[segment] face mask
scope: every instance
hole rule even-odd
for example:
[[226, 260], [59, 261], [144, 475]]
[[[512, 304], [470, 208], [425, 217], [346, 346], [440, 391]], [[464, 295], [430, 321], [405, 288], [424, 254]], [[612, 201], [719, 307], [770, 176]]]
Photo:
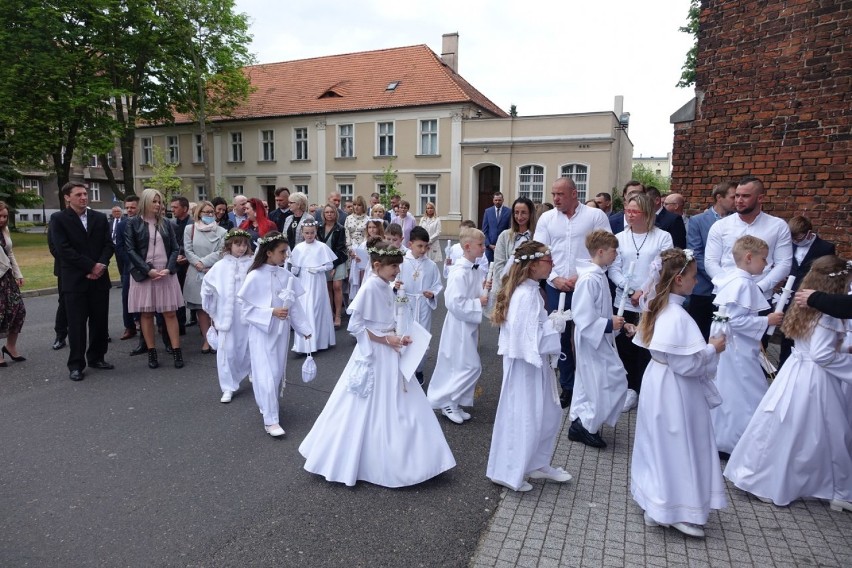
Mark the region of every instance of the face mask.
[[215, 220], [215, 216], [206, 216], [206, 215], [201, 217], [201, 221], [205, 224], [213, 224]]

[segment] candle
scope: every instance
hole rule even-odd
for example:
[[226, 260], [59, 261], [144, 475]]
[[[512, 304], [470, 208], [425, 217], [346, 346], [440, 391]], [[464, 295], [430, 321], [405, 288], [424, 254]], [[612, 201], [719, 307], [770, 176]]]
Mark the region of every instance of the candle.
[[[775, 313], [779, 313], [783, 312], [784, 307], [787, 303], [793, 291], [793, 284], [795, 281], [795, 276], [790, 275], [788, 278], [785, 285], [782, 289], [781, 295], [775, 307]], [[767, 334], [771, 336], [774, 332], [777, 326], [770, 326], [767, 330]]]
[[487, 274], [486, 281], [491, 282], [493, 278], [494, 265], [492, 262], [489, 266], [488, 272]]
[[565, 292], [560, 292], [559, 296], [558, 305], [558, 309], [559, 313], [564, 312], [565, 304], [567, 296]]
[[396, 302], [395, 319], [395, 331], [396, 335], [401, 336], [405, 335], [406, 327], [407, 306], [405, 302], [401, 301], [405, 298], [404, 286], [402, 284], [397, 291], [398, 301]]
[[626, 291], [629, 289], [630, 283], [634, 275], [636, 265], [636, 261], [634, 259], [630, 264], [628, 269], [628, 273], [625, 274], [626, 282], [625, 286], [620, 303], [618, 308], [617, 315], [622, 318], [626, 307], [626, 303], [629, 297]]
[[[728, 327], [728, 323], [723, 321], [712, 321], [709, 337], [717, 337], [726, 335]], [[726, 305], [720, 305], [714, 315], [720, 318], [724, 318], [727, 317]]]

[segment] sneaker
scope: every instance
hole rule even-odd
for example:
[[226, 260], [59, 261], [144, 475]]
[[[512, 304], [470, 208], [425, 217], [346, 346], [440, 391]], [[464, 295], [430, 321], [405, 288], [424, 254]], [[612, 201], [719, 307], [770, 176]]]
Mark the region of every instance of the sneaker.
[[464, 410], [459, 406], [455, 406], [454, 409], [463, 420], [466, 421], [471, 419], [471, 415]]
[[649, 516], [647, 512], [643, 513], [645, 527], [646, 526], [651, 527], [656, 527], [661, 525]]
[[285, 431], [281, 428], [279, 424], [275, 424], [273, 425], [269, 425], [265, 426], [266, 432], [271, 436], [275, 437], [279, 437], [285, 435]]
[[830, 509], [833, 511], [843, 511], [852, 512], [852, 503], [838, 499], [832, 499], [830, 502]]
[[638, 406], [638, 393], [634, 390], [628, 389], [626, 398], [623, 407], [622, 412], [626, 413]]
[[555, 468], [551, 466], [545, 466], [529, 473], [528, 475], [530, 479], [542, 479], [549, 480], [561, 483], [565, 483], [571, 480], [572, 476], [562, 468]]
[[598, 448], [604, 448], [608, 445], [602, 438], [599, 433], [592, 434], [583, 426], [581, 421], [578, 417], [572, 423], [569, 429], [568, 436], [569, 440], [580, 442], [588, 446]]
[[495, 484], [508, 488], [513, 491], [520, 492], [527, 492], [532, 490], [533, 486], [529, 482], [525, 480], [520, 487], [516, 489], [512, 487], [506, 483], [500, 481], [492, 480]]
[[441, 413], [446, 417], [453, 422], [457, 424], [462, 424], [464, 420], [459, 413], [455, 410], [453, 406], [448, 405], [441, 408]]
[[231, 402], [233, 394], [233, 392], [231, 391], [224, 391], [220, 400], [221, 403], [227, 403]]
[[702, 526], [691, 523], [681, 522], [674, 523], [670, 526], [674, 528], [684, 534], [690, 536], [697, 538], [704, 538], [705, 534]]

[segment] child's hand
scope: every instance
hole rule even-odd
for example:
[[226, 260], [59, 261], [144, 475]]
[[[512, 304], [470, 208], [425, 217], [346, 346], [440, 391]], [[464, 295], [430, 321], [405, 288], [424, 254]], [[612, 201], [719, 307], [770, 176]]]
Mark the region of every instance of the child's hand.
[[434, 298], [434, 293], [433, 293], [430, 291], [424, 291], [423, 294], [424, 297], [428, 299], [430, 299]]
[[770, 326], [777, 326], [781, 324], [783, 320], [784, 314], [781, 312], [773, 312], [768, 315], [768, 321]]
[[720, 353], [725, 350], [726, 346], [726, 339], [725, 335], [721, 335], [712, 337], [708, 340], [708, 344], [712, 345], [715, 349], [716, 353]]
[[273, 316], [279, 319], [285, 319], [287, 318], [289, 314], [289, 309], [287, 308], [282, 307], [278, 308], [274, 308], [273, 311]]
[[628, 323], [624, 323], [623, 328], [624, 331], [627, 337], [631, 337], [635, 336], [637, 329], [635, 325]]
[[488, 295], [486, 294], [480, 297], [481, 306], [483, 307], [487, 306], [488, 302]]
[[413, 342], [412, 338], [409, 336], [404, 336], [400, 338], [401, 344], [402, 346], [406, 346], [412, 344]]
[[490, 280], [486, 280], [483, 285], [483, 288], [489, 291], [492, 289], [492, 281]]
[[624, 318], [620, 316], [614, 315], [612, 318], [612, 322], [613, 330], [619, 330], [623, 327], [625, 322]]
[[396, 280], [393, 286], [395, 290], [399, 290], [403, 283], [401, 280]]
[[634, 293], [630, 298], [631, 303], [634, 307], [638, 307], [639, 305], [639, 301], [642, 295], [643, 295], [643, 291], [642, 290], [638, 290], [634, 292]]

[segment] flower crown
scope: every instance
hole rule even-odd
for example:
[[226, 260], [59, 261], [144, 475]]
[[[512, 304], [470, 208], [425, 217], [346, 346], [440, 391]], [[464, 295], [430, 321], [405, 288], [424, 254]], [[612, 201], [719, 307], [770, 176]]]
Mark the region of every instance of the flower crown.
[[404, 256], [405, 253], [399, 249], [395, 248], [390, 248], [380, 249], [373, 247], [367, 248], [367, 253], [371, 255], [388, 256]]
[[252, 239], [250, 233], [244, 230], [240, 229], [231, 229], [226, 235], [226, 240], [237, 237], [243, 237], [248, 239]]
[[286, 237], [283, 233], [279, 233], [279, 234], [263, 238], [258, 239], [257, 242], [258, 245], [263, 245], [271, 243], [277, 241], [282, 241], [286, 242]]
[[533, 260], [537, 260], [551, 254], [551, 249], [547, 248], [543, 251], [538, 251], [534, 253], [517, 256], [514, 259], [514, 263], [518, 264], [522, 261]]
[[691, 262], [695, 259], [694, 251], [690, 249], [683, 249], [683, 252], [686, 258], [686, 262], [678, 274], [679, 275], [683, 274], [683, 273]]
[[845, 276], [849, 274], [849, 270], [852, 269], [852, 261], [847, 261], [845, 269], [837, 272], [833, 272], [828, 274], [829, 277], [833, 278], [839, 276]]

